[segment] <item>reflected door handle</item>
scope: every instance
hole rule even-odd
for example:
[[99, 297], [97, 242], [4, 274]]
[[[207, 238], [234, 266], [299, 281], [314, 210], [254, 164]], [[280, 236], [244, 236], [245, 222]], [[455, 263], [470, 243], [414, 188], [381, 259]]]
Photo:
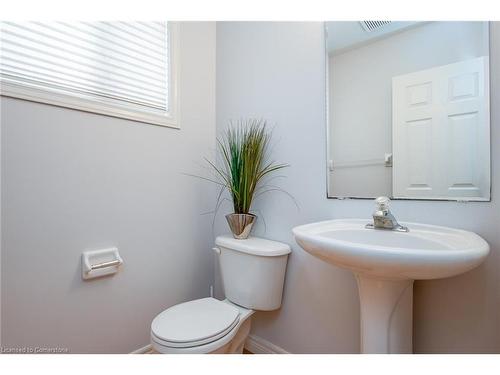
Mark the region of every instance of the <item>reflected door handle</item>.
[[384, 158], [384, 163], [386, 167], [392, 167], [393, 161], [393, 154], [391, 153], [385, 153]]

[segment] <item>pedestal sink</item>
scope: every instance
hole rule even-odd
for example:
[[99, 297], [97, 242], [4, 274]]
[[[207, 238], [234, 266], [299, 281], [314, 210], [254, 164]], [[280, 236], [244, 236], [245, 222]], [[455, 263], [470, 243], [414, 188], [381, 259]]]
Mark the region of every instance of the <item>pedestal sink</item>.
[[401, 223], [409, 228], [409, 232], [399, 232], [381, 229], [369, 229], [364, 227], [371, 220], [363, 219], [344, 219], [319, 222], [295, 227], [293, 233], [298, 244], [309, 253], [328, 263], [351, 270], [357, 279], [359, 292], [361, 313], [361, 353], [412, 353], [412, 318], [413, 280], [444, 278], [454, 276], [468, 271], [481, 264], [489, 252], [489, 245], [475, 233], [462, 230], [430, 225], [411, 223]]

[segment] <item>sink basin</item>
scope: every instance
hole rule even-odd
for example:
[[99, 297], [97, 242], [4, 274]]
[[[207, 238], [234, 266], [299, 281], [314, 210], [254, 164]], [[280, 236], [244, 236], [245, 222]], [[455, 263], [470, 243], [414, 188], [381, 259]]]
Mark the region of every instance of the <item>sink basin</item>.
[[329, 263], [363, 274], [401, 279], [428, 279], [443, 278], [457, 275], [472, 269], [479, 265], [489, 253], [489, 245], [480, 237], [474, 233], [462, 230], [430, 225], [411, 223], [401, 223], [409, 228], [410, 232], [397, 232], [388, 230], [370, 229], [364, 227], [370, 220], [362, 219], [349, 219], [326, 221], [300, 226], [293, 229], [294, 236], [298, 244], [305, 250], [315, 256]]
[[471, 270], [483, 262], [489, 252], [489, 245], [477, 234], [462, 230], [430, 225], [411, 223], [399, 223], [409, 228], [409, 232], [401, 232], [379, 229], [369, 229], [364, 226], [371, 221], [367, 219], [346, 219], [319, 222], [295, 227], [293, 233], [297, 242], [305, 251], [326, 262], [352, 271], [356, 278], [359, 290], [361, 314], [361, 352], [366, 353], [412, 353], [412, 326], [413, 280], [451, 277]]

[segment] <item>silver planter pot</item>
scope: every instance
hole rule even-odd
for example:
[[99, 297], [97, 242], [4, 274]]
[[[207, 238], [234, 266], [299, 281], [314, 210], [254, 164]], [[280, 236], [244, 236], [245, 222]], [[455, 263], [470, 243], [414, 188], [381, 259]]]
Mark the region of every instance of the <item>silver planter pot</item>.
[[250, 234], [253, 225], [257, 218], [257, 216], [250, 214], [237, 214], [234, 213], [226, 215], [226, 219], [232, 232], [234, 239], [246, 239]]

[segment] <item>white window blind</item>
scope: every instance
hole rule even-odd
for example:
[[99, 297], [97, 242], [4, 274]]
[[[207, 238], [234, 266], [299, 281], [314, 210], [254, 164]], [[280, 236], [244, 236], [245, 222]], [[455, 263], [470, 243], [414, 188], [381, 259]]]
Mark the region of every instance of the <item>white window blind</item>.
[[112, 22], [1, 22], [1, 52], [0, 71], [2, 83], [8, 83], [47, 90], [57, 93], [89, 100], [123, 109], [150, 113], [159, 115], [168, 114], [172, 105], [169, 93], [172, 76], [170, 70], [170, 47], [169, 29], [166, 22]]

